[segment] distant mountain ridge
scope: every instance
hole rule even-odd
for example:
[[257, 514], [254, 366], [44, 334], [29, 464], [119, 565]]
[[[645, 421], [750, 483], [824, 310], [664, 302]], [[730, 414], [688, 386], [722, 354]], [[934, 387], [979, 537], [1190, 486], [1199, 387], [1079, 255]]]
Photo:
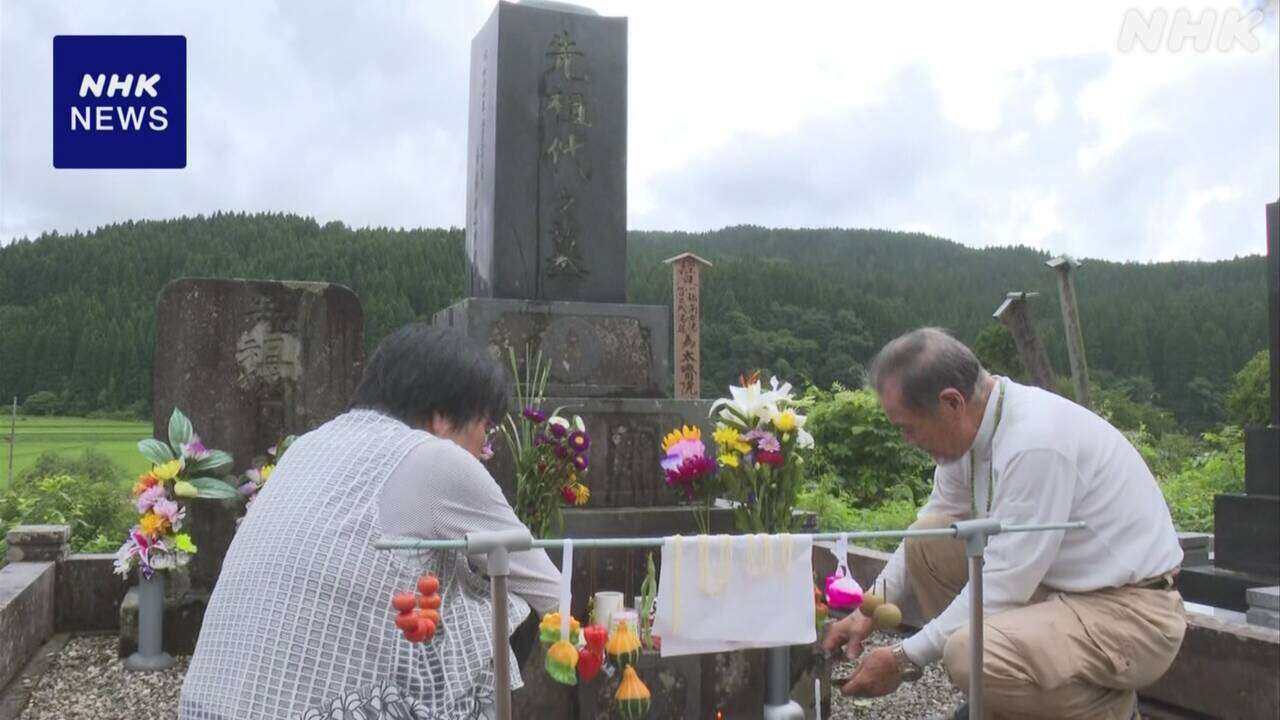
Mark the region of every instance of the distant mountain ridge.
[[[0, 248], [0, 399], [50, 389], [74, 412], [123, 407], [149, 399], [155, 299], [164, 282], [179, 276], [203, 276], [331, 281], [352, 287], [363, 301], [369, 347], [400, 323], [429, 317], [462, 295], [466, 269], [461, 229], [355, 229], [289, 214], [218, 213], [211, 216], [121, 223], [70, 235], [51, 233]], [[715, 263], [703, 276], [704, 394], [715, 392], [745, 369], [763, 367], [800, 382], [856, 382], [865, 363], [879, 346], [906, 328], [939, 324], [971, 343], [1008, 290], [1041, 292], [1031, 308], [1058, 373], [1068, 372], [1053, 272], [1043, 265], [1049, 254], [1025, 247], [975, 249], [928, 235], [881, 230], [775, 229], [746, 225], [702, 233], [639, 231], [629, 233], [629, 297], [632, 302], [670, 304], [670, 269], [661, 260], [691, 250]], [[1077, 288], [1090, 370], [1119, 376], [1149, 378], [1158, 398], [1192, 426], [1221, 418], [1220, 388], [1266, 341], [1265, 257], [1251, 256], [1224, 261], [1141, 264], [1087, 260], [1077, 273]]]

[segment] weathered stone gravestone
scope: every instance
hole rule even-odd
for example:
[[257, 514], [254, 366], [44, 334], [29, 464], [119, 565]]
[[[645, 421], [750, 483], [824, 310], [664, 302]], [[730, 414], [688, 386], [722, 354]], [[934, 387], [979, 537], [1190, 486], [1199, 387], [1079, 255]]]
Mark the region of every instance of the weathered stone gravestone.
[[[233, 454], [236, 474], [285, 436], [307, 432], [347, 409], [363, 368], [363, 316], [359, 300], [348, 288], [327, 283], [194, 279], [180, 279], [169, 282], [158, 297], [153, 377], [153, 417], [155, 437], [167, 437], [169, 416], [176, 407], [188, 416], [206, 444]], [[174, 574], [166, 589], [165, 650], [172, 653], [192, 652], [206, 604], [235, 531], [241, 500], [190, 500], [187, 527], [199, 549], [185, 572]], [[127, 597], [121, 609], [121, 654], [131, 652], [136, 641], [136, 602]]]

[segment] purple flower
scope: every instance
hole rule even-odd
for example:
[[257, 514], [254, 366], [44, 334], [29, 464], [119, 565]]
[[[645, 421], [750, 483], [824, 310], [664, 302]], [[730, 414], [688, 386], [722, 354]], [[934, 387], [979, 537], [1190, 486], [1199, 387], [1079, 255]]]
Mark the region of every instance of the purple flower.
[[569, 455], [569, 450], [562, 445], [557, 445], [552, 449], [557, 458], [562, 459], [567, 459]]
[[568, 442], [569, 447], [577, 453], [582, 453], [587, 451], [590, 446], [590, 440], [588, 436], [584, 431], [576, 430], [569, 435]]
[[209, 452], [203, 444], [199, 436], [193, 434], [190, 441], [182, 446], [183, 455], [191, 459], [201, 459], [208, 456]]
[[185, 510], [181, 509], [176, 502], [167, 498], [163, 498], [155, 502], [152, 511], [157, 515], [166, 519], [169, 523], [172, 529], [176, 531], [179, 527], [185, 515]]
[[256, 494], [259, 489], [258, 485], [252, 481], [247, 481], [238, 488], [239, 492], [245, 496], [250, 497]]
[[494, 455], [494, 451], [491, 440], [487, 439], [482, 446], [480, 452], [480, 461], [487, 461], [492, 459]]
[[540, 424], [546, 421], [546, 414], [532, 406], [524, 407], [523, 415], [526, 419], [536, 424]]
[[580, 471], [586, 471], [589, 463], [587, 454], [579, 454], [574, 456], [573, 461], [574, 467]]
[[760, 430], [752, 430], [744, 435], [743, 439], [749, 442], [755, 441], [757, 449], [764, 451], [777, 453], [782, 449], [779, 441], [776, 436], [769, 432]]
[[568, 423], [561, 418], [553, 418], [548, 425], [552, 431], [552, 437], [562, 438], [568, 434]]
[[540, 433], [535, 436], [533, 440], [533, 447], [540, 447], [549, 443], [550, 441], [544, 433]]

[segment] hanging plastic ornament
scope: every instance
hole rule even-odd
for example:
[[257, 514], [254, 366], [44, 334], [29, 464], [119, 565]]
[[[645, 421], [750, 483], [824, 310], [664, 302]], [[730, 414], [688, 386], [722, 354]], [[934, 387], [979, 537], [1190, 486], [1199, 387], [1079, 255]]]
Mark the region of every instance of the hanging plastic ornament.
[[649, 690], [636, 673], [634, 666], [627, 666], [623, 671], [623, 676], [615, 696], [619, 716], [625, 720], [639, 720], [647, 715], [650, 708], [651, 695]]
[[618, 621], [614, 626], [613, 632], [606, 645], [606, 651], [609, 659], [620, 669], [626, 668], [638, 661], [640, 653], [640, 642], [638, 637], [626, 621]]
[[578, 652], [577, 673], [579, 679], [583, 682], [589, 682], [600, 672], [603, 666], [603, 650], [598, 650], [588, 646]]
[[863, 603], [864, 597], [862, 589], [853, 577], [847, 565], [848, 551], [847, 536], [841, 535], [837, 540], [833, 552], [837, 562], [836, 572], [826, 578], [825, 588], [826, 602], [830, 609], [843, 610], [853, 610]]
[[856, 581], [850, 575], [842, 574], [843, 568], [826, 578], [826, 603], [831, 609], [852, 610], [863, 603], [863, 594], [862, 589]]
[[580, 661], [580, 655], [576, 648], [567, 640], [558, 640], [547, 651], [545, 666], [548, 673], [555, 681], [568, 685], [577, 685], [577, 674], [576, 670]]
[[[544, 648], [548, 648], [560, 639], [561, 617], [557, 611], [544, 615], [539, 627], [540, 642]], [[570, 617], [570, 625], [569, 642], [577, 646], [581, 631], [581, 625], [577, 619]]]

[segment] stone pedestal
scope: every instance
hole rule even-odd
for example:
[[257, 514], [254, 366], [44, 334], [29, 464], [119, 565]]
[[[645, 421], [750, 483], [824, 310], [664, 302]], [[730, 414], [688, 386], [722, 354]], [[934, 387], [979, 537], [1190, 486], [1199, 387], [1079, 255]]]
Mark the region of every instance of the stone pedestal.
[[28, 562], [62, 562], [69, 556], [69, 545], [70, 527], [66, 525], [19, 525], [7, 531], [5, 539], [7, 544], [6, 558], [9, 563]]
[[670, 372], [670, 316], [666, 306], [469, 298], [435, 314], [435, 325], [457, 328], [488, 347], [491, 353], [505, 366], [509, 364], [509, 352], [514, 350], [519, 362], [523, 363], [526, 351], [542, 353], [552, 366], [547, 391], [549, 397], [603, 397], [662, 398], [668, 395]]

